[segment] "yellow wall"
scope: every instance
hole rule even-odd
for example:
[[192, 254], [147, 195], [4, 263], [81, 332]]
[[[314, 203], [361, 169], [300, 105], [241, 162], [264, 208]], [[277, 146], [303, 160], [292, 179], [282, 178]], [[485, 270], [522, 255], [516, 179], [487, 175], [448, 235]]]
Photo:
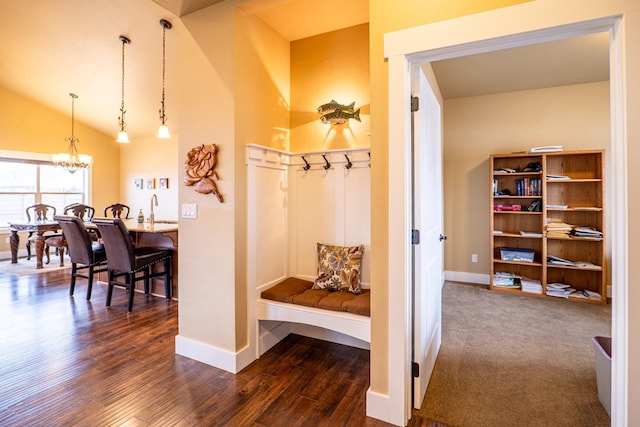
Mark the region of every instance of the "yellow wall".
[[388, 154], [388, 75], [387, 63], [384, 59], [383, 44], [385, 33], [507, 6], [525, 2], [529, 0], [488, 0], [480, 2], [469, 0], [445, 1], [441, 0], [426, 1], [422, 0], [401, 0], [392, 2], [385, 0], [371, 0], [369, 6], [370, 15], [371, 97], [372, 207], [372, 233], [371, 238], [372, 280], [380, 292], [372, 293], [372, 312], [377, 313], [372, 318], [371, 365], [371, 390], [383, 394], [388, 394], [388, 345], [388, 318], [387, 295], [391, 285], [387, 283], [388, 271], [387, 267], [388, 251], [388, 168], [387, 164]]
[[[2, 131], [2, 138], [0, 142], [0, 149], [18, 151], [50, 154], [62, 152], [68, 147], [65, 138], [69, 136], [71, 123], [70, 115], [56, 111], [8, 89], [0, 86], [0, 127]], [[91, 203], [99, 212], [105, 206], [118, 200], [120, 179], [119, 150], [112, 136], [96, 130], [75, 119], [75, 135], [80, 141], [78, 148], [80, 152], [93, 157], [92, 176]], [[79, 94], [75, 104], [76, 112], [81, 109], [83, 102], [94, 102], [84, 98]], [[4, 238], [0, 243], [0, 251], [4, 250]]]
[[[178, 188], [182, 183], [182, 169], [177, 169], [176, 160], [178, 153], [178, 135], [172, 134], [171, 139], [159, 139], [155, 137], [132, 139], [130, 144], [119, 144], [121, 156], [120, 167], [121, 180], [119, 189], [120, 201], [131, 208], [130, 217], [135, 217], [141, 208], [146, 219], [150, 213], [151, 197], [155, 193], [158, 199], [158, 206], [154, 206], [155, 219], [178, 220]], [[159, 189], [159, 178], [168, 178], [169, 185], [167, 189]], [[143, 190], [136, 189], [134, 179], [143, 179]], [[147, 189], [147, 182], [150, 178], [155, 180], [155, 189]]]
[[[291, 42], [291, 151], [297, 152], [369, 146], [370, 116], [369, 39], [368, 23]], [[345, 105], [355, 102], [355, 109], [360, 108], [360, 121], [353, 119], [344, 124], [331, 125], [322, 123], [317, 108], [333, 100]]]
[[[476, 273], [488, 275], [490, 266], [489, 247], [489, 223], [490, 189], [489, 155], [493, 153], [507, 153], [526, 150], [532, 147], [544, 145], [562, 145], [565, 151], [583, 149], [610, 148], [610, 122], [609, 81], [594, 83], [444, 100], [444, 172], [445, 232], [448, 238], [445, 248], [445, 271]], [[471, 263], [471, 253], [479, 254], [478, 263]]]

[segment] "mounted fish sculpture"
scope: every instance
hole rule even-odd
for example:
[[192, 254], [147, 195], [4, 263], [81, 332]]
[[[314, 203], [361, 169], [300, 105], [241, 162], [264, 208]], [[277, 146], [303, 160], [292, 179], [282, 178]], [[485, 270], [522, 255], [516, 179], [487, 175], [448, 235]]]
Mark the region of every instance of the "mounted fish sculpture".
[[185, 174], [184, 181], [185, 185], [190, 186], [195, 185], [194, 190], [202, 194], [208, 194], [213, 193], [220, 202], [223, 203], [223, 198], [212, 178], [219, 179], [217, 172], [214, 170], [217, 163], [217, 157], [218, 148], [216, 144], [205, 145], [203, 144], [190, 150], [185, 161]]
[[360, 122], [360, 108], [354, 111], [355, 101], [348, 105], [339, 104], [336, 100], [331, 100], [330, 102], [322, 105], [317, 109], [318, 113], [322, 114], [321, 119], [322, 123], [327, 124], [344, 124], [350, 119], [354, 119]]

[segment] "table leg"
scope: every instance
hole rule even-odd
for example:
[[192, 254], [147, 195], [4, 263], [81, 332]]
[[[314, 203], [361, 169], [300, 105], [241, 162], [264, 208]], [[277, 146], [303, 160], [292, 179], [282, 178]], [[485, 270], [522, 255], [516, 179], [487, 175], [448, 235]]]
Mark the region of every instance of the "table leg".
[[36, 257], [36, 269], [43, 269], [43, 257], [45, 242], [45, 238], [43, 237], [44, 231], [40, 232], [37, 232], [35, 237]]
[[17, 263], [19, 243], [20, 239], [17, 231], [15, 230], [11, 230], [10, 240], [11, 258], [11, 263], [15, 264], [16, 263]]

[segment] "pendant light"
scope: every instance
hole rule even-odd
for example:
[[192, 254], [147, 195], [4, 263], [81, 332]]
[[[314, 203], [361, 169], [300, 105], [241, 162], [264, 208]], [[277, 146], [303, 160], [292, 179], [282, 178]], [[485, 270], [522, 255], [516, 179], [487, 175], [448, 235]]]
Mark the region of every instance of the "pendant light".
[[116, 142], [121, 143], [129, 143], [129, 139], [127, 134], [125, 130], [126, 124], [124, 118], [125, 118], [124, 95], [125, 69], [125, 45], [131, 43], [130, 39], [123, 35], [120, 35], [119, 38], [122, 43], [122, 67], [121, 96], [121, 105], [119, 121], [119, 131], [118, 136]]
[[79, 143], [79, 139], [75, 137], [74, 130], [74, 105], [75, 101], [78, 97], [76, 94], [70, 93], [72, 101], [71, 116], [71, 136], [64, 139], [68, 144], [68, 146], [65, 153], [55, 154], [52, 156], [55, 164], [73, 174], [79, 169], [88, 168], [91, 162], [91, 157], [86, 155], [78, 154], [77, 145]]
[[169, 130], [165, 123], [167, 119], [165, 112], [165, 75], [166, 53], [166, 30], [172, 28], [172, 24], [168, 21], [164, 19], [160, 19], [160, 24], [163, 28], [162, 51], [162, 95], [159, 113], [159, 117], [161, 121], [161, 124], [157, 133], [157, 137], [162, 139], [166, 139], [170, 138]]

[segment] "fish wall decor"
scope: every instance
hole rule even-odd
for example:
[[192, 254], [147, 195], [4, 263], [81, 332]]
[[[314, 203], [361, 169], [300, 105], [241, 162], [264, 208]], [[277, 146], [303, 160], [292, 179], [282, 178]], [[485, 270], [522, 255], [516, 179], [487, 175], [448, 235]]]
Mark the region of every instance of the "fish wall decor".
[[332, 99], [330, 102], [322, 105], [317, 108], [318, 113], [322, 114], [321, 118], [321, 122], [325, 124], [343, 124], [347, 122], [347, 120], [352, 119], [360, 121], [360, 109], [354, 110], [355, 102], [347, 105], [340, 104], [336, 101]]

